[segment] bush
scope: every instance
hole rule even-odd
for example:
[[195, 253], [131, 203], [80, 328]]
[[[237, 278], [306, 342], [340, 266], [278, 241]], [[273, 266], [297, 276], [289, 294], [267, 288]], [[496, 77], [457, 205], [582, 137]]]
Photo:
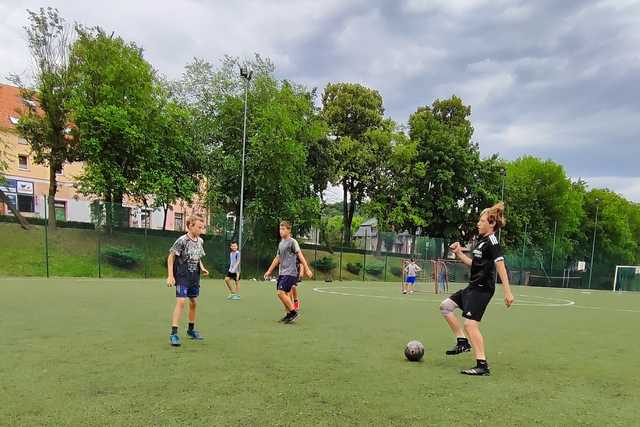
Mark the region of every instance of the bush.
[[392, 266], [390, 269], [391, 273], [396, 276], [401, 277], [402, 275], [402, 268], [398, 266]]
[[355, 262], [357, 263], [347, 263], [347, 267], [346, 265], [347, 271], [348, 271], [353, 274], [358, 275], [360, 272], [362, 268], [362, 264], [359, 262]]
[[324, 272], [328, 272], [332, 270], [338, 265], [334, 262], [332, 257], [326, 256], [320, 259], [316, 260], [315, 260], [311, 263], [314, 268], [320, 271]]
[[385, 266], [383, 262], [377, 261], [367, 262], [365, 269], [366, 273], [367, 273], [374, 276], [380, 276], [384, 271]]
[[133, 248], [129, 248], [110, 246], [103, 248], [102, 253], [106, 260], [111, 264], [118, 267], [126, 269], [133, 269], [140, 261], [143, 257], [140, 253]]

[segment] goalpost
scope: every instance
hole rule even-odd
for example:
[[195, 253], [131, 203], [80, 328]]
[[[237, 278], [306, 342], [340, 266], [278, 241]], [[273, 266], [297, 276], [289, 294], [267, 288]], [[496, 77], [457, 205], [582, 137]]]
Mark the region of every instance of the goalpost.
[[636, 266], [616, 265], [612, 290], [615, 292], [618, 291], [640, 291], [640, 266]]

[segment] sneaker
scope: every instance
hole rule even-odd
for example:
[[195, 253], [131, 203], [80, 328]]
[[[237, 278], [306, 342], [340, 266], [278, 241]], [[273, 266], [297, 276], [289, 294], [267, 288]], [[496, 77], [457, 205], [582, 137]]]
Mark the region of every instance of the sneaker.
[[455, 355], [471, 351], [471, 345], [467, 342], [459, 342], [450, 350], [446, 350], [446, 355]]
[[284, 323], [288, 320], [290, 316], [289, 316], [288, 312], [284, 317], [279, 320], [279, 322]]
[[231, 294], [227, 296], [226, 299], [229, 300], [233, 300], [235, 295], [236, 294]]
[[170, 345], [176, 347], [177, 347], [181, 346], [181, 342], [179, 336], [176, 334], [171, 334], [170, 337]]
[[187, 334], [191, 339], [196, 340], [204, 340], [204, 339], [197, 330], [189, 330], [188, 329]]
[[407, 294], [407, 292], [405, 291], [401, 292], [404, 294]]
[[469, 369], [460, 371], [460, 373], [464, 375], [477, 376], [489, 376], [490, 374], [490, 370], [488, 366], [476, 366], [476, 367]]
[[295, 301], [293, 305], [293, 309], [297, 311], [298, 310], [300, 309], [300, 300], [296, 301]]
[[300, 315], [297, 311], [294, 310], [291, 315], [288, 315], [287, 319], [282, 322], [285, 323], [290, 324], [292, 323], [301, 316]]
[[235, 294], [233, 295], [232, 296], [231, 300], [239, 300], [241, 299], [240, 296], [241, 295]]

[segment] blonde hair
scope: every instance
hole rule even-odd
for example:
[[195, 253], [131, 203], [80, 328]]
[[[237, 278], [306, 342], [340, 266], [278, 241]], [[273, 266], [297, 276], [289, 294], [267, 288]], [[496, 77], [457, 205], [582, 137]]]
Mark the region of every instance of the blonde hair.
[[186, 222], [186, 224], [187, 228], [194, 224], [198, 221], [200, 221], [204, 223], [204, 218], [200, 215], [195, 214], [187, 217]]
[[506, 224], [506, 219], [504, 215], [504, 202], [499, 202], [489, 208], [484, 209], [481, 214], [481, 217], [486, 215], [488, 222], [494, 225], [494, 231], [503, 228]]
[[291, 226], [290, 222], [286, 221], [281, 221], [279, 225], [281, 226], [279, 227], [283, 227], [288, 229], [291, 230]]

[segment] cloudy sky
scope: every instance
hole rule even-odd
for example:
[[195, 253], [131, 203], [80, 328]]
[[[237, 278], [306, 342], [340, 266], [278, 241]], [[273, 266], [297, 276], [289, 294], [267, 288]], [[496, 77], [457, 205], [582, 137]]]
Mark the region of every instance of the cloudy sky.
[[329, 81], [359, 82], [382, 92], [387, 114], [402, 123], [420, 105], [430, 104], [435, 98], [457, 95], [472, 106], [472, 119], [483, 156], [496, 152], [509, 160], [528, 153], [562, 163], [570, 176], [583, 178], [596, 187], [606, 186], [640, 203], [640, 1], [628, 0], [583, 1], [569, 0], [440, 0], [364, 1], [354, 0], [299, 1], [115, 0], [103, 2], [80, 0], [35, 1], [29, 0], [0, 1], [0, 80], [12, 72], [29, 75], [29, 60], [25, 48], [26, 9], [56, 6], [67, 20], [101, 26], [143, 46], [148, 60], [170, 78], [179, 76], [185, 63], [198, 56], [215, 62], [225, 54], [242, 57], [258, 52], [273, 59], [281, 76], [321, 89]]

